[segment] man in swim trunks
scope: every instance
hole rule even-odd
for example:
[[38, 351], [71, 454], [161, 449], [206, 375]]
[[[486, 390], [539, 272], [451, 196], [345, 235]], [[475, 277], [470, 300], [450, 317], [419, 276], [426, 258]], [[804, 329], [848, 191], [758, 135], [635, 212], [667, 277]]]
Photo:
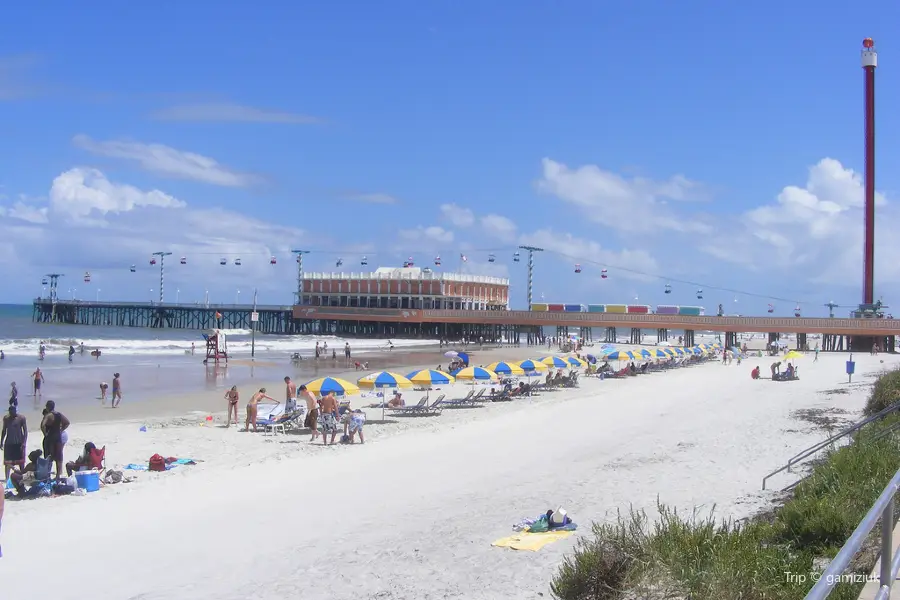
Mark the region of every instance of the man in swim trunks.
[[46, 412], [40, 427], [44, 435], [43, 442], [43, 451], [44, 457], [56, 464], [56, 472], [57, 480], [61, 480], [63, 473], [63, 451], [64, 445], [63, 434], [70, 424], [69, 420], [63, 415], [55, 410], [55, 402], [48, 401], [45, 408]]
[[38, 397], [41, 396], [41, 387], [44, 380], [43, 374], [40, 368], [37, 368], [35, 372], [32, 374], [33, 382], [33, 395]]
[[329, 393], [319, 401], [321, 413], [320, 420], [322, 427], [323, 444], [328, 446], [327, 434], [331, 432], [331, 444], [334, 445], [338, 430], [338, 423], [337, 419], [338, 411], [338, 403], [333, 393]]
[[2, 449], [5, 469], [5, 478], [8, 479], [13, 467], [17, 466], [21, 469], [25, 467], [27, 436], [28, 432], [25, 416], [17, 414], [16, 406], [10, 404], [8, 414], [3, 417], [2, 424], [2, 431], [0, 431], [0, 449]]
[[290, 377], [287, 376], [283, 378], [286, 385], [286, 393], [285, 414], [291, 414], [295, 412], [297, 408], [297, 391], [296, 384], [292, 382]]
[[304, 426], [310, 429], [311, 433], [311, 441], [315, 441], [319, 434], [318, 429], [318, 421], [319, 413], [317, 401], [314, 395], [307, 389], [305, 385], [301, 385], [299, 389], [300, 394], [306, 402], [307, 410]]

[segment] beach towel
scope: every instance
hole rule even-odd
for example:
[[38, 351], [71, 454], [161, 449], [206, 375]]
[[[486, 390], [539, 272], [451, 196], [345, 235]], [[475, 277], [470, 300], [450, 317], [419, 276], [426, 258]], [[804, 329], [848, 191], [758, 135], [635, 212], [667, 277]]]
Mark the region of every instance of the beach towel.
[[502, 547], [520, 550], [536, 552], [548, 544], [564, 539], [572, 535], [575, 532], [568, 530], [562, 531], [551, 531], [538, 533], [522, 532], [496, 540], [491, 545], [495, 547]]

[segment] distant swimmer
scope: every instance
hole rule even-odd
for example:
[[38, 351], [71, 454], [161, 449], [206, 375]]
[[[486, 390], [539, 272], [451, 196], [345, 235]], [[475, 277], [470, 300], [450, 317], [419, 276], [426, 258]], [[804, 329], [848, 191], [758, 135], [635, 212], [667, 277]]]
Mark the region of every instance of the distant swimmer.
[[101, 353], [100, 349], [96, 349], [93, 351], [91, 351], [90, 355], [98, 359], [101, 355]]
[[39, 360], [44, 360], [46, 352], [46, 349], [42, 341], [39, 346]]
[[73, 357], [76, 351], [73, 345], [70, 345], [68, 353], [68, 358], [69, 362], [73, 362]]

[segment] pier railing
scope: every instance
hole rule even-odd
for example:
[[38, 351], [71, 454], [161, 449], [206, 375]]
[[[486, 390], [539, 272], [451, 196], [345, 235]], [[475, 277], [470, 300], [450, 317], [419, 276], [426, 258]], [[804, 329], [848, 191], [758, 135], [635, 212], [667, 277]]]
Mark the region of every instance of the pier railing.
[[[765, 476], [762, 481], [762, 489], [766, 490], [766, 481], [775, 475], [789, 470], [811, 456], [831, 445], [835, 442], [843, 438], [851, 435], [859, 431], [867, 425], [875, 421], [882, 419], [891, 414], [900, 410], [900, 401], [885, 408], [873, 415], [855, 423], [836, 434], [801, 451], [791, 458], [786, 464], [770, 473]], [[792, 487], [797, 483], [795, 483], [785, 489]]]
[[[213, 310], [219, 308], [231, 310], [251, 310], [255, 309], [259, 311], [274, 310], [293, 311], [293, 305], [269, 305], [240, 303], [170, 302], [160, 302], [151, 300], [146, 302], [124, 301], [110, 301], [70, 299], [59, 299], [56, 304], [90, 307], [146, 307], [151, 306], [165, 308], [204, 309]], [[33, 301], [39, 304], [51, 304], [51, 299], [41, 297]]]
[[875, 528], [877, 522], [881, 519], [881, 545], [879, 579], [879, 588], [874, 600], [889, 600], [893, 583], [900, 570], [900, 553], [895, 553], [893, 539], [895, 497], [900, 486], [900, 471], [899, 469], [859, 525], [819, 578], [817, 582], [806, 596], [804, 600], [823, 600], [829, 596], [834, 586], [847, 579], [844, 573], [854, 557], [860, 550], [870, 532]]

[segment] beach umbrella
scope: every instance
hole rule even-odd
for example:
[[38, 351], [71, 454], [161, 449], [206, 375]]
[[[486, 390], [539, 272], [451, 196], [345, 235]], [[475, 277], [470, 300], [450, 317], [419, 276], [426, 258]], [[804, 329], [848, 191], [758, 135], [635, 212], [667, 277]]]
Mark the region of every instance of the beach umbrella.
[[456, 372], [454, 375], [458, 380], [466, 380], [487, 382], [498, 381], [499, 379], [498, 375], [494, 372], [481, 367], [467, 367]]
[[609, 360], [637, 360], [637, 357], [633, 351], [623, 351], [619, 350], [611, 353], [605, 357]]
[[493, 362], [485, 368], [498, 374], [499, 375], [524, 375], [524, 370], [520, 366], [514, 363], [501, 362]]
[[667, 347], [660, 349], [667, 357], [673, 357], [676, 355], [672, 347]]
[[589, 363], [594, 364], [597, 362], [597, 358], [593, 355], [592, 354], [588, 354], [587, 356], [586, 354], [586, 358]]
[[[380, 371], [363, 377], [358, 380], [359, 386], [363, 388], [381, 389], [390, 388], [409, 388], [414, 385], [409, 379], [399, 374], [387, 371]], [[384, 421], [387, 401], [386, 397], [382, 393], [382, 421]]]
[[653, 355], [649, 350], [645, 349], [639, 349], [635, 351], [635, 352], [639, 354], [641, 357], [646, 358], [651, 358]]
[[684, 355], [684, 351], [680, 348], [676, 347], [674, 347], [670, 349], [674, 352], [677, 356], [682, 356]]
[[800, 358], [803, 358], [803, 354], [795, 350], [792, 350], [788, 352], [788, 353], [784, 355], [783, 359], [786, 360], [792, 360]]
[[359, 394], [359, 386], [343, 379], [330, 377], [324, 377], [310, 381], [305, 384], [307, 390], [316, 395], [323, 396], [332, 393], [338, 396]]
[[542, 359], [541, 362], [550, 367], [557, 368], [565, 368], [570, 365], [564, 358], [556, 356], [549, 356]]
[[467, 353], [463, 352], [458, 352], [457, 354], [457, 358], [463, 362], [466, 366], [468, 366], [470, 361], [469, 356]]
[[413, 384], [425, 386], [443, 385], [452, 384], [456, 379], [448, 373], [432, 369], [425, 369], [410, 373], [406, 376]]
[[586, 361], [578, 357], [573, 356], [564, 357], [570, 366], [577, 367], [583, 367], [587, 365]]
[[530, 373], [534, 372], [534, 373], [546, 371], [549, 367], [545, 364], [539, 361], [529, 359], [518, 362], [518, 366], [524, 371]]
[[444, 356], [450, 358], [455, 358], [458, 356], [458, 352], [450, 350], [444, 353]]
[[667, 359], [671, 356], [668, 353], [661, 349], [655, 349], [651, 351], [650, 350], [651, 357], [658, 358], [663, 358]]

